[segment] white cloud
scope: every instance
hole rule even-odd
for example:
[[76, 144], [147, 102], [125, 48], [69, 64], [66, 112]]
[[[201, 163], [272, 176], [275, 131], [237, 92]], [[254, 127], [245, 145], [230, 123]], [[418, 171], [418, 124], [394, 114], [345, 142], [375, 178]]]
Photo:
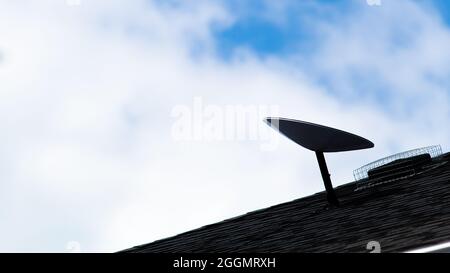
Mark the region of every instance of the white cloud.
[[[154, 4], [148, 1], [136, 1], [125, 6], [119, 1], [82, 1], [81, 6], [67, 6], [64, 1], [1, 1], [0, 18], [0, 49], [4, 57], [0, 67], [0, 144], [1, 180], [0, 195], [0, 251], [64, 251], [68, 242], [78, 241], [83, 251], [113, 251], [144, 243], [252, 210], [286, 201], [322, 190], [320, 177], [313, 154], [280, 137], [279, 148], [271, 152], [261, 152], [260, 143], [251, 141], [175, 142], [171, 137], [171, 110], [178, 104], [192, 105], [194, 97], [201, 96], [205, 102], [220, 105], [235, 104], [278, 105], [282, 116], [313, 121], [348, 130], [373, 139], [377, 149], [327, 156], [335, 185], [351, 180], [351, 171], [368, 160], [401, 149], [437, 143], [448, 145], [449, 130], [443, 126], [448, 117], [447, 94], [442, 86], [427, 78], [428, 73], [444, 77], [448, 62], [446, 49], [439, 45], [448, 42], [448, 29], [434, 18], [435, 14], [406, 2], [393, 6], [382, 4], [388, 10], [367, 18], [370, 10], [339, 25], [330, 26], [323, 35], [328, 43], [307, 62], [316, 64], [313, 73], [337, 73], [336, 82], [346, 87], [351, 84], [344, 73], [353, 65], [373, 67], [383, 80], [399, 92], [411, 89], [419, 98], [426, 97], [408, 119], [388, 112], [366, 97], [344, 105], [341, 99], [316, 85], [307, 68], [284, 59], [258, 59], [249, 51], [227, 64], [214, 56], [214, 40], [210, 32], [211, 24], [230, 24], [235, 19], [233, 13], [216, 3], [197, 1], [181, 5]], [[398, 21], [394, 19], [402, 13], [410, 14], [408, 23], [417, 25], [412, 45], [400, 50], [385, 49], [391, 44], [385, 32]], [[403, 110], [402, 98], [410, 98], [409, 94], [399, 93], [394, 102]], [[365, 25], [379, 25], [374, 29], [381, 34], [363, 30]], [[192, 55], [192, 47], [200, 45], [204, 53]]]

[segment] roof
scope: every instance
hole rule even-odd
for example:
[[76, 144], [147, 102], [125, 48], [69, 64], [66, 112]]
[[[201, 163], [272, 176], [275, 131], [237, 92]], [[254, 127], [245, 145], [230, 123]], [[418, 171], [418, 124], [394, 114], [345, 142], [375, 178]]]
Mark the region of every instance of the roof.
[[366, 248], [369, 241], [376, 241], [380, 243], [382, 252], [400, 252], [450, 241], [450, 163], [450, 152], [434, 159], [431, 168], [414, 176], [387, 183], [372, 184], [370, 180], [365, 182], [366, 187], [360, 187], [362, 182], [352, 182], [336, 188], [341, 205], [336, 208], [328, 208], [325, 191], [306, 197], [253, 212], [171, 237], [128, 249], [123, 252], [151, 252], [155, 253], [176, 252], [194, 253], [199, 252], [234, 252], [238, 253], [253, 252], [369, 252]]

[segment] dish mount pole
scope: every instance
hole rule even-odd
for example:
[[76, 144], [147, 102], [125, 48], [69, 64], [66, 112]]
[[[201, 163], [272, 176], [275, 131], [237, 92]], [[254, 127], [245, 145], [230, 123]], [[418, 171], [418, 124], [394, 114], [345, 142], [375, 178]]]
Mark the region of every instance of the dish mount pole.
[[322, 177], [327, 194], [327, 199], [330, 204], [335, 206], [337, 207], [339, 206], [339, 202], [336, 195], [331, 181], [330, 176], [325, 159], [323, 152], [317, 151], [315, 151], [319, 166]]
[[283, 118], [273, 118], [269, 117], [264, 120], [270, 126], [296, 143], [307, 149], [315, 152], [323, 181], [327, 194], [327, 200], [330, 206], [335, 207], [339, 207], [339, 202], [336, 194], [333, 188], [325, 159], [324, 153], [350, 151], [371, 148], [375, 145], [370, 141], [357, 135], [337, 129], [321, 125], [303, 121]]

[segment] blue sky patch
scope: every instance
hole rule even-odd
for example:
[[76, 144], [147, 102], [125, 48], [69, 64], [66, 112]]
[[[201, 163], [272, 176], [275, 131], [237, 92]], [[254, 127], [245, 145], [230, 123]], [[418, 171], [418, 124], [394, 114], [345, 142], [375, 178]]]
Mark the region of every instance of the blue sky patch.
[[[301, 52], [312, 49], [316, 40], [316, 35], [314, 27], [314, 22], [333, 22], [333, 20], [339, 20], [348, 16], [352, 13], [356, 13], [362, 8], [383, 8], [370, 6], [364, 1], [332, 1], [328, 0], [306, 1], [285, 1], [286, 5], [283, 15], [283, 23], [272, 21], [267, 15], [271, 13], [271, 6], [262, 1], [252, 1], [239, 2], [233, 1], [227, 2], [229, 8], [233, 14], [237, 13], [237, 19], [235, 23], [225, 28], [217, 28], [214, 33], [216, 42], [217, 51], [220, 57], [227, 59], [233, 56], [233, 52], [237, 49], [241, 48], [245, 48], [250, 50], [258, 56], [263, 57], [270, 55], [282, 56], [294, 52]], [[426, 0], [429, 2], [421, 2], [435, 8], [442, 17], [445, 22], [450, 26], [450, 1], [446, 0]], [[405, 36], [395, 38], [401, 42], [405, 42]]]

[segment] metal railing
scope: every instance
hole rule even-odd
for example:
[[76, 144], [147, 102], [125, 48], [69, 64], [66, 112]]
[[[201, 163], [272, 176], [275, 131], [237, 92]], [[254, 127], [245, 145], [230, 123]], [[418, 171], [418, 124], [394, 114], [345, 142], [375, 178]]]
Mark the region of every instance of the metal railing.
[[357, 181], [368, 177], [368, 171], [399, 159], [403, 159], [423, 154], [429, 154], [433, 158], [438, 156], [442, 154], [442, 149], [440, 145], [435, 145], [433, 146], [423, 147], [395, 154], [375, 161], [365, 165], [353, 171], [353, 175], [356, 182]]

